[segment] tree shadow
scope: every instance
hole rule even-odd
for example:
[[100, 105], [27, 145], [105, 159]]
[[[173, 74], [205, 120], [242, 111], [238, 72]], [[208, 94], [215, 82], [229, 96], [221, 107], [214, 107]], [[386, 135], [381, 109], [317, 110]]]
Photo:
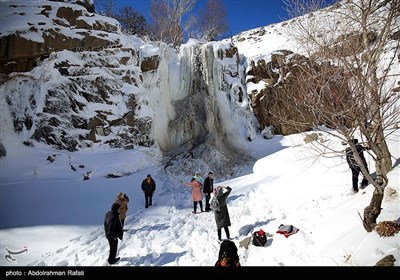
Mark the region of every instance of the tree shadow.
[[400, 158], [398, 158], [393, 165], [392, 168], [393, 169], [396, 167], [400, 165]]

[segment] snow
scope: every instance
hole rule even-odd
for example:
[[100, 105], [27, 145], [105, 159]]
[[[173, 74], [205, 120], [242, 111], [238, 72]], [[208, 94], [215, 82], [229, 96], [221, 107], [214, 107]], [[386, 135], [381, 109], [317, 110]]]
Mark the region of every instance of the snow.
[[[0, 266], [106, 266], [109, 247], [103, 231], [103, 217], [110, 208], [118, 192], [125, 192], [130, 199], [123, 240], [118, 243], [118, 255], [122, 259], [114, 266], [213, 266], [218, 256], [219, 244], [213, 212], [193, 215], [190, 189], [180, 184], [179, 180], [189, 181], [193, 174], [181, 174], [179, 158], [174, 162], [176, 176], [167, 175], [162, 153], [156, 145], [150, 148], [136, 147], [132, 150], [112, 149], [94, 144], [90, 149], [73, 152], [57, 150], [36, 142], [34, 147], [24, 146], [9, 125], [11, 113], [3, 102], [0, 109], [1, 141], [7, 152], [7, 156], [0, 158], [0, 242], [0, 250], [5, 255], [6, 250], [18, 251], [27, 246], [27, 254], [14, 255], [15, 262], [10, 262], [1, 256]], [[232, 223], [229, 231], [239, 249], [241, 266], [372, 266], [386, 255], [393, 254], [396, 259], [395, 266], [400, 266], [400, 234], [390, 237], [379, 237], [376, 232], [366, 233], [359, 216], [371, 200], [373, 189], [371, 185], [354, 195], [351, 190], [351, 173], [343, 157], [317, 157], [312, 145], [303, 141], [304, 135], [277, 136], [267, 141], [258, 134], [252, 142], [245, 141], [242, 133], [229, 133], [232, 143], [239, 144], [258, 161], [252, 166], [243, 166], [244, 176], [222, 180], [227, 176], [214, 170], [215, 185], [231, 186], [233, 190], [227, 201]], [[157, 90], [152, 88], [154, 73], [145, 73], [144, 84], [148, 83], [148, 98], [155, 108], [143, 107], [142, 114], [151, 117], [155, 110], [159, 115], [154, 127], [159, 138], [168, 137], [166, 122], [176, 114], [167, 100], [180, 100], [180, 69], [175, 56], [171, 55], [171, 61], [161, 61], [160, 67], [161, 87], [167, 91], [159, 100]], [[297, 49], [285, 36], [280, 23], [266, 27], [265, 35], [255, 40], [235, 41], [238, 51], [248, 59], [269, 56], [271, 52], [281, 49]], [[398, 195], [385, 196], [378, 221], [398, 221], [400, 216], [399, 198], [400, 186], [399, 148], [400, 134], [399, 129], [387, 139], [395, 166], [389, 174], [390, 186]], [[137, 38], [114, 34], [121, 37], [124, 46], [140, 47], [144, 58], [166, 52]], [[260, 228], [271, 234], [266, 247], [239, 247], [239, 242]], [[144, 210], [144, 196], [140, 188], [141, 181], [150, 173], [157, 183], [153, 206]], [[79, 55], [66, 51], [56, 53], [59, 60], [68, 60], [71, 64], [82, 65]], [[280, 224], [293, 225], [301, 230], [288, 238], [276, 233]], [[224, 109], [224, 122], [238, 130], [239, 117]], [[52, 68], [42, 73], [32, 71], [29, 75], [63, 78]], [[336, 148], [340, 143], [322, 130], [323, 138]], [[2, 35], [14, 32], [2, 17]], [[187, 49], [200, 43], [193, 40], [180, 49]], [[367, 156], [370, 172], [375, 172], [374, 162]], [[122, 92], [136, 92], [137, 88], [123, 87]], [[226, 46], [223, 42], [214, 44], [214, 51]], [[90, 111], [106, 109], [91, 104]], [[241, 33], [241, 37], [249, 36], [255, 30]], [[258, 86], [248, 83], [248, 90]], [[100, 73], [109, 75], [99, 68]], [[19, 20], [17, 26], [22, 26]]]
[[[212, 266], [217, 258], [219, 246], [213, 212], [193, 215], [190, 189], [179, 183], [180, 177], [168, 179], [161, 164], [161, 157], [155, 149], [116, 150], [96, 149], [71, 153], [63, 151], [53, 151], [44, 147], [26, 147], [7, 137], [2, 140], [9, 156], [1, 159], [1, 252], [7, 248], [16, 252], [27, 245], [28, 253], [15, 256], [16, 262], [12, 264], [1, 258], [1, 266], [29, 266], [33, 265], [56, 266], [105, 266], [108, 253], [108, 243], [104, 236], [103, 225], [104, 214], [109, 210], [118, 192], [125, 192], [130, 198], [128, 216], [125, 222], [126, 232], [118, 247], [118, 255], [123, 259], [115, 266]], [[398, 261], [400, 257], [398, 234], [393, 237], [379, 237], [376, 232], [366, 233], [359, 215], [369, 203], [374, 188], [370, 186], [356, 194], [351, 193], [351, 174], [343, 157], [314, 159], [310, 144], [304, 143], [302, 135], [277, 136], [270, 140], [258, 139], [247, 147], [261, 156], [253, 168], [253, 173], [226, 181], [218, 181], [219, 174], [215, 174], [217, 185], [231, 186], [233, 190], [227, 201], [232, 223], [230, 231], [234, 241], [239, 248], [239, 256], [242, 266], [371, 266], [388, 254], [393, 254]], [[153, 207], [144, 210], [144, 197], [140, 189], [141, 182], [149, 172], [157, 183]], [[247, 250], [238, 243], [259, 228], [272, 234], [265, 248], [250, 246]], [[378, 221], [399, 219], [399, 196], [384, 199], [382, 212]], [[300, 229], [298, 233], [287, 238], [276, 233], [280, 224], [291, 224]], [[400, 167], [396, 166], [389, 174], [390, 186], [399, 192]], [[389, 142], [394, 158], [399, 158], [398, 144], [400, 137], [398, 132]], [[371, 172], [375, 171], [371, 159], [367, 157]], [[45, 159], [52, 154], [55, 160], [52, 164]], [[187, 174], [183, 179], [189, 181], [192, 174]], [[90, 171], [90, 180], [82, 179]], [[106, 178], [110, 174], [123, 177]], [[78, 171], [73, 171], [70, 166], [74, 166]]]

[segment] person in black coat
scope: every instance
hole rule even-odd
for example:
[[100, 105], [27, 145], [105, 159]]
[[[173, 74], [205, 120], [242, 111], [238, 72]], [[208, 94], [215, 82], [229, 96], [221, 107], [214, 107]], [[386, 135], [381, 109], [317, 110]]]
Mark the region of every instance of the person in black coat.
[[[352, 182], [353, 190], [356, 194], [359, 190], [358, 185], [358, 178], [361, 171], [360, 165], [359, 164], [354, 156], [353, 151], [349, 146], [347, 149], [346, 147], [346, 160], [351, 170], [352, 174]], [[358, 144], [358, 139], [353, 139], [353, 143], [358, 154], [362, 162], [362, 165], [366, 168], [367, 172], [369, 172], [367, 163], [363, 153], [363, 152], [368, 149], [366, 148], [360, 144]], [[367, 180], [364, 175], [362, 182], [361, 183], [361, 188], [365, 188], [368, 184], [368, 180]]]
[[204, 195], [205, 193], [205, 199], [206, 203], [205, 207], [205, 211], [209, 212], [210, 210], [211, 212], [210, 206], [210, 202], [211, 194], [213, 191], [213, 172], [209, 172], [208, 175], [208, 177], [204, 180], [203, 191]]
[[218, 259], [215, 264], [216, 267], [241, 267], [238, 254], [238, 250], [234, 242], [229, 240], [224, 240], [221, 244], [219, 252]]
[[[217, 197], [219, 204], [219, 210], [214, 211], [216, 224], [217, 226], [218, 239], [221, 240], [221, 234], [222, 228], [224, 228], [226, 235], [227, 239], [230, 239], [230, 235], [229, 231], [228, 226], [231, 226], [231, 223], [227, 205], [226, 202], [227, 198], [231, 192], [232, 190], [229, 186], [225, 187], [221, 186], [218, 186], [215, 190], [215, 196]], [[226, 190], [224, 193], [224, 189]]]
[[149, 173], [146, 178], [147, 179], [144, 179], [141, 185], [141, 188], [143, 192], [145, 195], [145, 208], [147, 208], [150, 206], [152, 206], [152, 197], [156, 189], [156, 184], [154, 180]]
[[116, 257], [118, 245], [118, 237], [121, 241], [123, 237], [123, 230], [118, 211], [121, 205], [117, 203], [113, 203], [110, 211], [106, 213], [104, 221], [104, 225], [105, 235], [109, 243], [110, 251], [109, 250], [108, 264], [114, 264], [121, 259]]

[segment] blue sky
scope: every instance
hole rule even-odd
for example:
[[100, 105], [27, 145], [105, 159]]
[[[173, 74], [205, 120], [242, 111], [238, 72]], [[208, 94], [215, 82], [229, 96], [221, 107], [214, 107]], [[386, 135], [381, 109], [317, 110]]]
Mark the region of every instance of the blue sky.
[[[230, 29], [229, 35], [235, 35], [243, 31], [283, 21], [289, 18], [288, 17], [282, 0], [271, 0], [267, 1], [263, 0], [222, 0], [227, 10], [227, 16]], [[128, 5], [132, 5], [133, 8], [146, 17], [147, 20], [150, 21], [148, 13], [150, 4], [150, 0], [138, 0], [134, 1], [130, 0], [116, 0], [119, 5], [123, 6]], [[195, 8], [205, 7], [206, 0], [198, 0]]]

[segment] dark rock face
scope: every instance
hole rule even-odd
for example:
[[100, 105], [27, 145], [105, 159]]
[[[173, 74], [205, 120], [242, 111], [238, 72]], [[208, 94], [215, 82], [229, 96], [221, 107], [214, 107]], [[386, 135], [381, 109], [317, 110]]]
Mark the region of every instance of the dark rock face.
[[[151, 146], [155, 141], [149, 136], [151, 132], [152, 120], [148, 118], [135, 118], [136, 99], [134, 94], [129, 94], [125, 103], [126, 111], [118, 114], [113, 113], [121, 98], [127, 94], [122, 88], [124, 84], [135, 82], [135, 77], [140, 76], [140, 71], [136, 73], [118, 68], [119, 64], [115, 65], [115, 56], [126, 57], [135, 62], [135, 52], [115, 48], [115, 49], [92, 53], [83, 52], [74, 54], [78, 59], [86, 62], [86, 67], [81, 67], [66, 61], [58, 62], [58, 55], [54, 56], [54, 68], [60, 70], [60, 75], [66, 80], [46, 89], [42, 112], [37, 111], [30, 117], [35, 119], [35, 130], [32, 137], [36, 140], [64, 149], [71, 151], [84, 147], [89, 147], [94, 143], [103, 143], [118, 148], [132, 148], [137, 145], [146, 146]], [[97, 74], [100, 68], [111, 73], [108, 77]], [[90, 110], [89, 107], [98, 107], [103, 109]]]
[[[157, 55], [140, 62], [139, 49], [119, 47], [121, 36], [118, 23], [112, 19], [89, 13], [86, 9], [81, 6], [60, 1], [44, 2], [26, 2], [30, 9], [20, 8], [8, 2], [1, 3], [6, 15], [12, 17], [20, 10], [31, 12], [26, 18], [40, 18], [40, 20], [31, 23], [12, 34], [0, 34], [0, 57], [1, 71], [6, 74], [29, 71], [36, 67], [44, 76], [37, 78], [32, 72], [7, 75], [2, 76], [6, 102], [9, 108], [15, 132], [28, 131], [29, 138], [23, 142], [32, 146], [32, 139], [51, 145], [58, 149], [72, 151], [91, 146], [95, 143], [106, 144], [112, 147], [130, 149], [136, 146], [150, 146], [154, 144], [154, 139], [150, 137], [153, 121], [148, 117], [137, 117], [135, 111], [138, 107], [136, 94], [141, 92], [138, 87], [143, 80], [142, 72], [156, 70], [161, 60]], [[39, 58], [44, 61], [38, 66]], [[132, 89], [127, 91], [124, 87]]]
[[375, 266], [394, 266], [394, 263], [396, 260], [393, 255], [387, 255], [376, 263]]
[[[114, 25], [99, 16], [90, 13], [82, 6], [56, 2], [51, 5], [39, 2], [34, 3], [30, 2], [25, 5], [32, 5], [32, 15], [44, 19], [36, 22], [28, 22], [27, 25], [20, 28], [14, 34], [0, 34], [0, 73], [7, 74], [14, 72], [24, 72], [32, 70], [37, 64], [38, 59], [43, 59], [49, 56], [50, 53], [62, 50], [98, 50], [106, 47], [120, 45], [119, 40], [107, 34], [112, 33], [121, 33], [116, 21]], [[4, 15], [11, 19], [16, 17], [21, 8], [11, 2], [3, 2], [1, 7], [4, 11]], [[20, 17], [25, 15], [21, 14]]]
[[[250, 94], [252, 107], [255, 115], [259, 122], [261, 130], [268, 126], [272, 126], [276, 134], [286, 135], [299, 132], [299, 128], [288, 124], [283, 123], [274, 117], [275, 113], [287, 115], [288, 119], [296, 117], [291, 109], [285, 106], [284, 102], [281, 102], [282, 98], [288, 91], [291, 81], [296, 79], [296, 75], [301, 75], [297, 66], [308, 62], [306, 58], [287, 50], [280, 50], [272, 53], [270, 62], [262, 59], [256, 62], [250, 61], [251, 69], [247, 74], [248, 77], [247, 82], [252, 82], [256, 84], [262, 82], [266, 85], [259, 92], [255, 91]], [[291, 73], [290, 78], [286, 78], [288, 73]]]
[[141, 63], [141, 68], [142, 72], [148, 72], [152, 71], [157, 70], [160, 62], [160, 60], [159, 56], [153, 56], [145, 58], [144, 58], [142, 62]]
[[[285, 135], [307, 131], [312, 128], [301, 125], [294, 125], [297, 123], [311, 123], [330, 126], [332, 123], [322, 123], [314, 113], [294, 102], [295, 98], [304, 98], [304, 93], [308, 89], [307, 85], [312, 84], [311, 75], [307, 75], [305, 71], [318, 74], [321, 66], [310, 58], [285, 50], [272, 52], [270, 61], [266, 61], [261, 59], [256, 62], [250, 61], [250, 69], [247, 73], [247, 82], [252, 82], [256, 84], [262, 82], [265, 86], [260, 90], [254, 90], [250, 95], [253, 111], [260, 124], [261, 131], [266, 127], [273, 127], [274, 133]], [[345, 75], [336, 67], [332, 65], [322, 65], [326, 74], [319, 79], [325, 79], [330, 89], [335, 89], [332, 95], [340, 94], [343, 99], [346, 95], [350, 96]], [[321, 90], [320, 98], [328, 102], [331, 95], [326, 95]], [[345, 107], [351, 107], [350, 100], [341, 103], [342, 108], [337, 108], [339, 111]], [[329, 72], [340, 77], [335, 80], [330, 78]], [[346, 118], [343, 117], [343, 121], [347, 127], [351, 125]]]

